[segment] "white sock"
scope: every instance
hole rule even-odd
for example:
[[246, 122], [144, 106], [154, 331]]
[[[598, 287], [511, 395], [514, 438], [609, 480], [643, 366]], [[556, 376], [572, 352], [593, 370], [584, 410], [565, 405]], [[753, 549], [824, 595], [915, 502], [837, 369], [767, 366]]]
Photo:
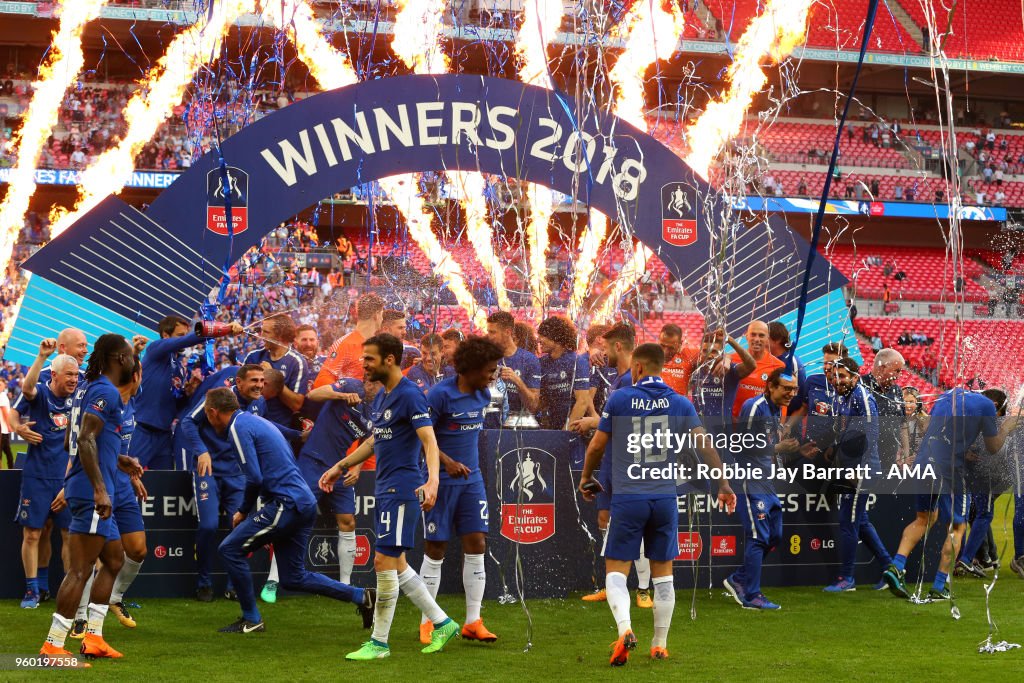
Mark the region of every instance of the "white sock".
[[380, 643], [387, 644], [399, 593], [399, 584], [397, 570], [376, 571], [377, 585], [377, 598], [374, 611], [372, 639]]
[[466, 623], [471, 624], [480, 619], [481, 606], [485, 590], [486, 582], [484, 554], [466, 554], [464, 558], [463, 573], [463, 581], [466, 598]]
[[46, 639], [46, 643], [59, 648], [64, 648], [65, 640], [72, 626], [72, 620], [67, 619], [55, 612], [52, 616], [51, 626]]
[[653, 579], [654, 596], [653, 600], [654, 636], [652, 640], [652, 647], [667, 648], [667, 637], [675, 605], [675, 594], [672, 575]]
[[337, 551], [338, 553], [340, 574], [339, 579], [341, 583], [350, 584], [354, 565], [357, 547], [356, 540], [356, 535], [354, 531], [347, 532], [339, 530]]
[[90, 603], [88, 615], [88, 633], [93, 635], [102, 636], [103, 623], [108, 610], [108, 604], [100, 604]]
[[125, 593], [139, 573], [143, 562], [137, 562], [125, 556], [123, 565], [114, 582], [109, 603], [114, 604], [121, 602]]
[[422, 579], [410, 566], [397, 577], [402, 592], [410, 599], [417, 608], [427, 616], [428, 620], [437, 625], [449, 618], [430, 594]]
[[75, 616], [75, 620], [88, 620], [88, 607], [90, 600], [91, 590], [96, 574], [95, 568], [90, 574], [83, 590], [82, 596]]
[[607, 574], [606, 579], [607, 601], [616, 622], [619, 637], [623, 636], [626, 632], [631, 630], [630, 611], [630, 596], [627, 586], [627, 577], [619, 572], [612, 572]]
[[[441, 578], [441, 571], [443, 560], [434, 560], [424, 555], [420, 573], [421, 579], [425, 585], [431, 597], [436, 600], [437, 595]], [[430, 621], [424, 612], [421, 618], [421, 623], [426, 623]]]
[[267, 582], [271, 582], [278, 583], [279, 579], [278, 569], [276, 559], [276, 553], [271, 558], [271, 562]]
[[644, 545], [641, 539], [640, 552], [640, 557], [634, 563], [638, 579], [638, 590], [649, 590], [651, 583], [651, 575], [650, 562], [644, 553]]

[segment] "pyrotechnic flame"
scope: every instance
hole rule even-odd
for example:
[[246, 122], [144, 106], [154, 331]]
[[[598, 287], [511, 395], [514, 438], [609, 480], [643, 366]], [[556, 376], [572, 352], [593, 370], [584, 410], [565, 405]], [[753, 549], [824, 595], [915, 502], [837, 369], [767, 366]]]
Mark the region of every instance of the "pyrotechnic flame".
[[315, 19], [311, 6], [304, 0], [285, 0], [282, 4], [280, 19], [276, 13], [270, 13], [271, 20], [281, 28], [292, 30], [292, 43], [296, 50], [299, 60], [305, 64], [313, 77], [323, 89], [330, 90], [358, 83], [358, 76], [347, 55], [337, 49], [323, 36], [321, 24]]
[[[394, 30], [392, 49], [406, 65], [419, 74], [446, 73], [450, 68], [449, 58], [441, 46], [442, 17], [445, 5], [444, 0], [400, 0]], [[492, 231], [488, 222], [484, 179], [480, 173], [451, 171], [449, 175], [454, 183], [463, 189], [463, 199], [460, 203], [465, 213], [467, 234], [481, 264], [491, 279], [501, 308], [509, 311], [510, 303], [505, 286], [503, 269], [495, 254], [492, 241]], [[465, 287], [460, 267], [457, 272], [447, 277], [458, 287]], [[425, 211], [421, 198], [415, 197], [411, 210], [417, 215]], [[443, 248], [437, 255], [439, 259], [458, 265]], [[476, 325], [482, 329], [486, 322], [483, 311], [477, 311]], [[463, 305], [471, 315], [476, 309], [475, 300], [471, 308]], [[433, 245], [420, 243], [425, 252]]]
[[647, 130], [645, 115], [644, 80], [647, 68], [658, 60], [669, 59], [673, 54], [684, 31], [686, 18], [677, 2], [671, 2], [671, 8], [668, 12], [662, 5], [660, 0], [637, 0], [612, 34], [625, 39], [625, 48], [608, 74], [615, 87], [615, 114], [642, 130]]
[[[37, 79], [32, 83], [33, 95], [28, 108], [22, 119], [21, 127], [12, 140], [12, 149], [16, 148], [17, 158], [8, 182], [7, 192], [0, 207], [0, 274], [5, 271], [13, 254], [13, 249], [24, 223], [24, 218], [35, 190], [34, 172], [47, 139], [58, 120], [60, 108], [66, 91], [75, 81], [84, 64], [84, 56], [81, 43], [82, 34], [86, 25], [98, 16], [105, 0], [68, 0], [59, 4], [56, 12], [60, 19], [58, 29], [53, 35], [48, 57], [39, 70]], [[7, 324], [8, 331], [14, 324]]]
[[254, 0], [224, 0], [214, 3], [208, 22], [193, 25], [175, 36], [164, 54], [149, 72], [127, 104], [122, 114], [127, 124], [127, 131], [117, 146], [103, 153], [81, 173], [79, 180], [79, 199], [73, 211], [60, 215], [52, 212], [51, 236], [56, 237], [107, 196], [123, 189], [134, 171], [134, 159], [180, 102], [196, 71], [218, 53], [224, 38], [236, 20], [243, 14], [256, 12]]
[[523, 18], [521, 28], [516, 37], [515, 51], [520, 60], [519, 75], [523, 82], [552, 90], [553, 86], [548, 71], [547, 43], [552, 41], [560, 24], [563, 7], [561, 0], [526, 0], [523, 4]]
[[461, 188], [465, 201], [462, 205], [465, 213], [466, 229], [467, 235], [481, 265], [492, 281], [496, 294], [499, 308], [506, 311], [512, 309], [506, 288], [504, 270], [493, 246], [493, 232], [489, 223], [485, 193], [486, 185], [483, 175], [479, 173], [459, 171], [448, 173], [454, 183]]
[[584, 302], [597, 261], [599, 250], [606, 237], [608, 224], [607, 216], [593, 208], [590, 213], [590, 220], [582, 235], [576, 260], [573, 266], [573, 277], [572, 294], [569, 304], [568, 312], [571, 319], [575, 320], [582, 313]]
[[763, 13], [752, 21], [738, 42], [727, 75], [729, 90], [722, 98], [710, 102], [698, 121], [685, 132], [691, 150], [686, 160], [690, 167], [704, 179], [708, 179], [710, 165], [725, 144], [740, 131], [744, 117], [755, 95], [763, 89], [767, 82], [767, 76], [760, 65], [766, 58], [775, 64], [788, 56], [804, 40], [808, 13], [813, 0], [768, 0]]
[[548, 221], [553, 212], [554, 205], [552, 191], [546, 187], [531, 183], [528, 188], [530, 200], [530, 217], [527, 227], [527, 238], [529, 249], [529, 257], [531, 293], [535, 319], [542, 319], [551, 292], [546, 278], [547, 270], [546, 258], [549, 244]]
[[[553, 86], [548, 70], [547, 43], [553, 39], [561, 20], [562, 4], [559, 0], [526, 0], [523, 7], [523, 24], [517, 35], [515, 49], [520, 60], [519, 75], [522, 82], [552, 90]], [[530, 183], [526, 189], [531, 200], [529, 220], [526, 231], [529, 250], [529, 278], [535, 319], [543, 318], [543, 309], [551, 293], [546, 280], [546, 254], [548, 246], [548, 224], [553, 211], [553, 202], [550, 190]]]
[[608, 290], [607, 295], [593, 318], [593, 323], [608, 323], [612, 321], [614, 312], [618, 307], [619, 301], [624, 294], [635, 285], [636, 281], [646, 272], [648, 262], [653, 256], [653, 252], [641, 242], [637, 242], [632, 253], [624, 265], [619, 275], [612, 283]]
[[445, 0], [397, 0], [398, 12], [395, 20], [392, 49], [399, 58], [417, 74], [441, 74], [449, 71], [449, 58], [442, 49], [440, 41]]
[[[461, 268], [442, 246], [431, 228], [429, 211], [423, 198], [419, 196], [417, 179], [411, 174], [381, 179], [379, 183], [406, 221], [410, 235], [428, 258], [462, 307], [467, 311], [473, 324], [482, 330], [486, 324], [486, 313], [480, 309], [466, 284]], [[358, 77], [348, 57], [333, 46], [322, 33], [322, 29], [313, 19], [308, 3], [303, 0], [288, 0], [283, 23], [290, 24], [294, 31], [293, 40], [300, 59], [307, 65], [313, 78], [326, 90], [357, 83]], [[402, 34], [403, 41], [409, 40], [406, 33], [416, 28], [398, 16], [403, 25]], [[430, 61], [425, 55], [415, 63], [424, 69], [429, 67]], [[399, 35], [396, 25], [396, 49]], [[438, 7], [434, 1], [429, 7]], [[439, 36], [440, 24], [436, 26]]]
[[486, 328], [486, 312], [478, 306], [476, 300], [466, 285], [461, 267], [443, 247], [431, 227], [431, 216], [426, 209], [424, 200], [418, 194], [417, 184], [414, 175], [407, 174], [380, 179], [380, 184], [404, 216], [410, 235], [422, 249], [433, 265], [436, 273], [441, 277], [458, 302], [468, 312], [472, 325], [482, 330]]

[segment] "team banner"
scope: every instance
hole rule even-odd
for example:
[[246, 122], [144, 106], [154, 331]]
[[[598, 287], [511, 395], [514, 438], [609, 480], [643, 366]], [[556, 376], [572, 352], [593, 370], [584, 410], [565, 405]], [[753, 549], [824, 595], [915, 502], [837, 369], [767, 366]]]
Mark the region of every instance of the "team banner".
[[[765, 214], [750, 222], [747, 212], [734, 213], [730, 202], [699, 177], [674, 152], [647, 133], [610, 114], [589, 112], [562, 94], [508, 79], [463, 75], [410, 75], [361, 83], [316, 95], [261, 119], [226, 140], [221, 148], [199, 159], [142, 213], [112, 195], [24, 263], [30, 271], [135, 321], [171, 314], [193, 315], [230, 257], [231, 263], [279, 224], [336, 192], [399, 174], [463, 170], [516, 178], [550, 188], [619, 221], [627, 232], [649, 246], [695, 297], [696, 305], [707, 315], [713, 314], [708, 292], [727, 282], [728, 300], [714, 310], [730, 312], [720, 323], [738, 337], [751, 318], [778, 319], [800, 307], [800, 288], [793, 274], [806, 268], [808, 244], [779, 217]], [[822, 257], [812, 267], [809, 301], [840, 290], [848, 281]], [[808, 326], [843, 328], [845, 307], [824, 308]], [[231, 202], [234, 233], [228, 236], [225, 208]], [[219, 182], [222, 161], [229, 171], [226, 191]], [[163, 298], [153, 291], [154, 281], [165, 288]]]
[[[488, 430], [481, 435], [481, 468], [489, 489], [488, 598], [555, 598], [593, 589], [603, 573], [595, 506], [576, 495], [585, 443], [567, 432]], [[183, 472], [149, 471], [144, 478], [150, 496], [143, 503], [149, 557], [131, 592], [134, 597], [183, 597], [195, 593], [195, 502], [191, 476]], [[783, 513], [783, 543], [765, 561], [764, 585], [823, 585], [834, 580], [838, 557], [838, 510], [834, 494], [782, 487], [779, 496]], [[723, 512], [707, 488], [689, 487], [678, 498], [680, 551], [675, 563], [676, 587], [717, 585], [742, 563], [744, 519]], [[374, 473], [364, 471], [356, 486], [357, 554], [352, 582], [361, 586], [373, 586]], [[894, 550], [904, 525], [913, 515], [915, 497], [869, 494], [868, 509], [884, 544]], [[307, 567], [337, 577], [337, 531], [332, 514], [320, 516], [307, 548]], [[5, 598], [20, 597], [24, 583], [15, 553], [0, 566], [0, 590]], [[462, 592], [459, 543], [452, 543], [443, 569], [442, 592]], [[21, 471], [0, 471], [0, 500], [9, 501], [12, 520], [18, 499]], [[872, 565], [868, 551], [858, 550], [856, 581], [872, 584], [878, 580], [882, 568]], [[20, 548], [21, 530], [13, 520], [0, 526], [0, 539], [7, 548]], [[259, 582], [269, 566], [268, 554], [259, 549], [250, 561]], [[934, 557], [943, 534], [931, 534], [928, 554]], [[411, 565], [418, 568], [423, 556], [420, 547], [408, 554]], [[50, 575], [60, 577], [60, 552], [55, 552]], [[217, 561], [214, 581], [219, 589], [226, 579]], [[227, 533], [228, 519], [222, 518], [223, 535]], [[516, 584], [517, 565], [522, 579]], [[911, 576], [917, 559], [912, 557]]]

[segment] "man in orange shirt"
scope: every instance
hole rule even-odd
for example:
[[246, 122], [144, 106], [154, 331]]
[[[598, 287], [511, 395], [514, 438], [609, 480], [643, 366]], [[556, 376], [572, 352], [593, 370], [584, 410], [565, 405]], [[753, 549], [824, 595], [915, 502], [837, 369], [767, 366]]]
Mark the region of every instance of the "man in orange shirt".
[[[769, 344], [769, 326], [763, 321], [755, 320], [749, 324], [746, 335], [748, 351], [756, 363], [754, 371], [741, 379], [735, 388], [735, 392], [732, 402], [732, 413], [734, 418], [738, 417], [745, 400], [765, 394], [766, 380], [775, 368], [785, 367], [785, 363], [771, 354]], [[738, 354], [733, 354], [732, 359], [733, 363], [739, 364], [743, 361]], [[726, 396], [727, 404], [730, 397]]]
[[683, 334], [681, 328], [677, 325], [669, 323], [663, 326], [659, 338], [659, 343], [665, 354], [665, 363], [662, 370], [662, 380], [671, 388], [682, 396], [688, 396], [691, 373], [700, 361], [700, 349], [690, 346], [683, 346]]
[[361, 380], [364, 376], [363, 358], [363, 341], [377, 334], [383, 322], [384, 302], [377, 294], [370, 292], [359, 298], [356, 309], [357, 324], [352, 331], [338, 339], [329, 349], [321, 370], [314, 383], [313, 388], [330, 384], [342, 378], [353, 378]]

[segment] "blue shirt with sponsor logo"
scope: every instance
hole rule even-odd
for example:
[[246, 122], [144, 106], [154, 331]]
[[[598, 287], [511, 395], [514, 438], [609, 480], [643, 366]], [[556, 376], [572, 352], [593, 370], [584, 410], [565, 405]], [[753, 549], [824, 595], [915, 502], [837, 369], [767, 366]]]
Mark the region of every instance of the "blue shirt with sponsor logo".
[[634, 441], [644, 435], [684, 434], [701, 425], [693, 404], [686, 398], [678, 394], [658, 376], [648, 376], [629, 386], [623, 386], [610, 393], [599, 422], [598, 430], [610, 435], [613, 499], [622, 496], [642, 496], [646, 498], [676, 497], [676, 478], [664, 479], [650, 475], [655, 470], [661, 470], [678, 461], [676, 449], [672, 445], [654, 442], [649, 445]]
[[420, 363], [409, 368], [405, 376], [414, 383], [426, 394], [430, 388], [437, 384], [442, 377], [436, 374], [426, 371]]
[[734, 402], [737, 389], [741, 380], [738, 371], [739, 366], [733, 363], [722, 377], [714, 375], [712, 363], [702, 363], [692, 372], [690, 385], [692, 400], [694, 406], [709, 432], [722, 433], [730, 431], [732, 423], [731, 408]]
[[468, 478], [450, 478], [444, 467], [440, 468], [439, 481], [441, 485], [459, 486], [483, 481], [479, 463], [479, 439], [484, 421], [484, 411], [491, 401], [490, 392], [486, 389], [467, 394], [460, 391], [457, 377], [442, 380], [428, 392], [427, 397], [439, 449], [449, 457], [466, 466], [470, 471]]
[[[510, 356], [502, 358], [499, 362], [499, 367], [507, 367], [513, 370], [523, 381], [529, 389], [539, 389], [541, 385], [541, 375], [540, 362], [537, 356], [522, 348], [517, 348], [516, 352]], [[522, 399], [518, 388], [510, 382], [506, 382], [506, 395], [508, 400], [510, 413], [517, 413], [523, 408]]]
[[298, 469], [291, 447], [277, 427], [266, 419], [241, 411], [236, 411], [232, 417], [225, 436], [215, 435], [220, 440], [230, 443], [238, 460], [239, 465], [247, 480], [247, 488], [241, 509], [242, 513], [248, 513], [255, 503], [257, 496], [265, 502], [276, 501], [302, 512], [316, 507], [316, 500]]
[[743, 404], [735, 425], [736, 433], [754, 436], [754, 446], [744, 448], [734, 455], [737, 464], [752, 468], [759, 468], [761, 473], [759, 477], [753, 477], [743, 480], [743, 492], [749, 494], [775, 494], [774, 483], [770, 477], [775, 453], [775, 447], [779, 441], [779, 428], [781, 420], [781, 409], [763, 395], [748, 399]]
[[[125, 405], [122, 415], [121, 444], [120, 455], [129, 455], [130, 442], [136, 426], [135, 410], [137, 395], [131, 397]], [[120, 491], [127, 491], [131, 489], [131, 482], [129, 474], [118, 467], [115, 472], [115, 487]], [[121, 494], [117, 494], [119, 500]]]
[[[284, 375], [284, 386], [296, 393], [304, 395], [308, 392], [310, 376], [316, 377], [310, 373], [307, 360], [300, 354], [290, 348], [279, 360], [272, 360], [270, 352], [264, 348], [259, 348], [249, 353], [246, 357], [243, 364], [259, 364], [266, 362]], [[281, 425], [291, 427], [294, 414], [278, 397], [267, 400], [267, 407], [266, 418]]]
[[[360, 403], [351, 407], [345, 400], [330, 400], [325, 402], [320, 415], [300, 452], [299, 457], [306, 457], [329, 468], [344, 457], [352, 443], [367, 436], [370, 431]], [[330, 385], [332, 390], [338, 393], [355, 393], [364, 399], [365, 391], [362, 381], [349, 378], [343, 378]]]
[[373, 436], [377, 471], [375, 489], [375, 496], [388, 496], [404, 500], [416, 500], [415, 490], [425, 483], [425, 478], [420, 466], [422, 445], [416, 432], [418, 428], [432, 425], [426, 397], [418, 387], [404, 376], [390, 393], [382, 388], [374, 398], [368, 415]]
[[36, 392], [34, 398], [28, 401], [22, 393], [12, 407], [20, 414], [23, 423], [29, 421], [36, 422], [32, 429], [43, 437], [42, 443], [28, 445], [22, 476], [61, 481], [67, 473], [68, 455], [64, 445], [65, 435], [72, 407], [73, 395], [62, 398], [57, 397], [51, 390], [49, 385], [40, 382], [36, 386]]
[[[307, 378], [307, 387], [305, 393], [312, 390], [315, 379], [319, 374], [327, 356], [319, 355], [312, 359], [302, 356], [306, 361], [309, 372]], [[316, 401], [311, 401], [307, 399], [303, 403], [299, 411], [299, 416], [315, 422], [324, 406], [324, 402]]]
[[826, 448], [836, 429], [837, 406], [840, 400], [833, 387], [822, 372], [808, 377], [799, 386], [797, 395], [790, 404], [789, 409], [790, 413], [806, 405], [807, 409], [805, 439], [816, 443], [822, 448]]
[[99, 466], [108, 495], [113, 497], [118, 458], [121, 448], [121, 435], [123, 403], [119, 392], [106, 376], [101, 375], [98, 379], [81, 388], [76, 389], [69, 418], [70, 437], [69, 449], [72, 465], [65, 482], [65, 498], [93, 499], [94, 490], [81, 464], [79, 453], [78, 437], [86, 414], [91, 414], [103, 421], [103, 427], [96, 439], [96, 449]]
[[[135, 411], [137, 396], [133, 396], [126, 403], [122, 412], [122, 421], [120, 455], [128, 455], [131, 439], [134, 432], [136, 424]], [[128, 475], [120, 470], [117, 471], [121, 474]]]
[[179, 397], [176, 392], [181, 392], [187, 379], [187, 372], [182, 359], [182, 350], [200, 343], [205, 339], [191, 333], [180, 337], [163, 338], [150, 342], [144, 351], [142, 358], [142, 382], [137, 396], [136, 419], [138, 423], [160, 430], [170, 430], [174, 419], [187, 400]]
[[835, 406], [840, 422], [840, 429], [837, 441], [837, 446], [839, 465], [844, 467], [860, 465], [870, 466], [872, 474], [880, 470], [879, 452], [878, 448], [880, 420], [876, 403], [871, 391], [859, 382], [846, 396], [839, 396]]
[[540, 387], [541, 408], [539, 418], [542, 428], [560, 430], [565, 428], [575, 399], [574, 391], [584, 391], [590, 389], [590, 371], [589, 360], [585, 354], [567, 351], [556, 359], [547, 354], [539, 359], [541, 379]]

